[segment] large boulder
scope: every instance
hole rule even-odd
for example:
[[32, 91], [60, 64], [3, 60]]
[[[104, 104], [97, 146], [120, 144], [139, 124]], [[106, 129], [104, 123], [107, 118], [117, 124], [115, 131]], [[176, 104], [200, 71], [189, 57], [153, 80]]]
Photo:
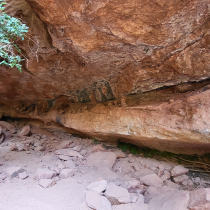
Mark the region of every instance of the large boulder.
[[[23, 73], [21, 74], [15, 69], [7, 69], [1, 66], [0, 71], [1, 84], [0, 97], [1, 112], [5, 116], [40, 119], [46, 122], [54, 121], [82, 134], [101, 140], [115, 141], [120, 140], [161, 150], [167, 150], [172, 152], [192, 154], [202, 154], [210, 150], [209, 121], [209, 81], [210, 73], [209, 68], [210, 62], [209, 45], [210, 41], [208, 0], [195, 0], [191, 1], [139, 0], [86, 1], [82, 0], [63, 1], [41, 0], [7, 0], [8, 4], [5, 11], [9, 14], [20, 18], [31, 28], [28, 37], [25, 42], [20, 42], [20, 46], [27, 58], [27, 62], [23, 63]], [[103, 102], [105, 106], [96, 106], [98, 102]], [[189, 92], [203, 88], [196, 92]]]

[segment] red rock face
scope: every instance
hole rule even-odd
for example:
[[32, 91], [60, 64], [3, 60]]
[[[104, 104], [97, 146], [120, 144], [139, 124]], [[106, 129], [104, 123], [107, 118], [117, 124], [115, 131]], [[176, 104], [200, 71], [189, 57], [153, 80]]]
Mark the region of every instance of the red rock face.
[[[49, 111], [49, 107], [56, 103], [60, 107], [67, 107], [70, 103], [85, 102], [92, 103], [109, 101], [133, 94], [138, 94], [167, 86], [171, 86], [194, 81], [201, 81], [210, 77], [209, 67], [210, 61], [209, 0], [176, 0], [172, 1], [160, 0], [70, 0], [66, 1], [56, 0], [7, 0], [14, 6], [5, 9], [10, 14], [18, 16], [17, 11], [21, 11], [22, 20], [26, 22], [30, 28], [30, 36], [21, 46], [28, 59], [24, 66], [24, 70], [21, 75], [16, 69], [6, 69], [0, 66], [0, 103], [6, 105], [35, 107], [28, 111]], [[168, 140], [173, 141], [175, 146], [179, 141], [184, 142], [195, 141], [208, 143], [208, 134], [202, 131], [207, 129], [200, 118], [196, 115], [198, 107], [182, 98], [180, 103], [176, 102], [176, 109], [171, 107], [173, 103], [167, 105], [161, 104], [161, 115], [159, 109], [151, 112], [142, 109], [121, 108], [113, 108], [113, 116], [107, 113], [106, 108], [104, 109], [108, 118], [100, 118], [100, 122], [103, 127], [92, 129], [87, 125], [85, 131], [81, 129], [79, 121], [77, 126], [65, 125], [94, 136], [96, 131], [101, 134], [97, 137], [113, 135], [119, 138], [132, 139], [147, 146], [158, 143], [153, 143], [160, 141], [161, 145], [154, 148], [161, 148], [162, 141], [167, 149]], [[135, 120], [135, 116], [143, 116], [144, 120], [140, 117], [134, 124], [138, 124], [139, 119], [145, 121], [140, 128], [135, 126], [132, 138], [128, 135], [120, 135], [120, 126], [128, 126], [128, 119]], [[116, 130], [103, 132], [110, 117], [116, 123]], [[175, 120], [178, 125], [170, 118], [174, 110], [184, 110], [179, 114], [175, 113], [180, 119]], [[159, 119], [165, 127], [166, 137], [159, 133], [160, 126]], [[86, 121], [92, 123], [92, 118], [83, 113], [80, 117], [85, 117]], [[126, 120], [123, 124], [117, 117], [119, 115], [124, 116]], [[172, 129], [166, 126], [173, 122]], [[147, 124], [151, 128], [147, 131], [145, 127]], [[205, 116], [209, 115], [207, 107]], [[190, 117], [190, 121], [182, 121]], [[30, 38], [35, 36], [35, 42]], [[166, 110], [172, 110], [169, 115]], [[186, 135], [189, 129], [191, 135]], [[189, 110], [185, 110], [189, 105]]]

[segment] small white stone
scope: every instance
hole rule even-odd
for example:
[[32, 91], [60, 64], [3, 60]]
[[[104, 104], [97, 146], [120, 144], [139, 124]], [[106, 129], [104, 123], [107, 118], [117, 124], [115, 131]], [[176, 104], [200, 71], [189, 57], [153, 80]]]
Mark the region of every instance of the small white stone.
[[65, 167], [68, 168], [72, 169], [75, 168], [75, 164], [72, 160], [68, 160], [64, 162]]
[[191, 181], [193, 180], [188, 179], [187, 182], [188, 187], [189, 186], [193, 186], [195, 184]]
[[39, 181], [39, 185], [43, 187], [43, 188], [47, 188], [52, 186], [57, 182], [55, 180], [51, 179], [40, 179]]
[[80, 152], [82, 148], [82, 146], [80, 145], [78, 145], [73, 148], [72, 149], [78, 152]]
[[179, 166], [175, 166], [171, 171], [171, 176], [175, 177], [185, 174], [190, 170], [186, 168], [181, 165], [177, 165]]
[[27, 178], [28, 176], [28, 175], [25, 171], [23, 172], [18, 174], [20, 179], [22, 179], [22, 180]]
[[186, 175], [179, 175], [181, 176], [177, 176], [173, 178], [174, 182], [177, 183], [181, 183], [185, 180], [188, 180], [189, 177]]
[[30, 126], [27, 125], [23, 127], [18, 133], [18, 135], [19, 137], [26, 136], [30, 133]]
[[51, 179], [56, 176], [56, 172], [51, 170], [46, 169], [42, 169], [40, 168], [39, 170], [38, 168], [34, 177], [34, 179], [38, 180], [43, 179]]
[[91, 191], [97, 191], [95, 192], [101, 193], [106, 190], [107, 186], [107, 181], [105, 180], [100, 180], [102, 181], [97, 181], [92, 183], [87, 186], [87, 189]]
[[15, 145], [18, 150], [19, 151], [23, 151], [24, 149], [24, 144], [19, 142], [18, 141]]
[[71, 169], [62, 169], [60, 173], [60, 178], [63, 179], [69, 178], [73, 176], [74, 174], [73, 170]]
[[155, 174], [149, 174], [151, 175], [147, 175], [140, 178], [140, 181], [145, 184], [149, 186], [160, 187], [163, 185], [163, 181]]
[[38, 152], [39, 151], [43, 151], [44, 149], [44, 147], [42, 146], [38, 146], [34, 148], [35, 149], [33, 150]]
[[64, 163], [60, 160], [57, 160], [56, 162], [56, 166], [60, 169], [65, 169], [66, 167]]
[[173, 182], [169, 180], [166, 180], [164, 183], [165, 186], [176, 189], [179, 189], [181, 187], [177, 184], [176, 184]]
[[193, 179], [194, 183], [199, 184], [201, 183], [201, 179], [198, 177], [197, 177]]
[[88, 152], [85, 150], [81, 150], [80, 154], [83, 155], [84, 155]]
[[171, 177], [169, 172], [168, 171], [164, 171], [164, 174], [159, 178], [164, 182], [166, 180], [170, 179], [170, 177]]

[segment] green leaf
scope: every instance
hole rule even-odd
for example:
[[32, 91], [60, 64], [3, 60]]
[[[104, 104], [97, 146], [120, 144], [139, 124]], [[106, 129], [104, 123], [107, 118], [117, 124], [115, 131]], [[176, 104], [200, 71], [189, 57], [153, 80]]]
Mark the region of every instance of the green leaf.
[[0, 62], [0, 65], [5, 65], [9, 67], [16, 67], [21, 73], [22, 66], [20, 63], [23, 59], [22, 60], [20, 56], [14, 54], [14, 49], [18, 51], [17, 52], [21, 53], [21, 51], [19, 47], [15, 44], [14, 45], [14, 41], [20, 38], [24, 40], [25, 33], [29, 32], [28, 31], [28, 27], [24, 24], [21, 23], [21, 21], [15, 18], [8, 15], [4, 12], [4, 7], [2, 6], [6, 4], [5, 0], [0, 0], [0, 51], [0, 57], [4, 60]]

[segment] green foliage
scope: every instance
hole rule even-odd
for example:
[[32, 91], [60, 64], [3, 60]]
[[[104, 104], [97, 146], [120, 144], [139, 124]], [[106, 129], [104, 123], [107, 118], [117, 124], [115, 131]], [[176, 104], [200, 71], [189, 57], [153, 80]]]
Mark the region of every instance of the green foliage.
[[92, 141], [93, 144], [98, 144], [100, 142], [98, 140], [93, 138]]
[[130, 144], [122, 142], [119, 142], [118, 147], [124, 152], [128, 152], [134, 154], [138, 154], [142, 155], [147, 158], [160, 157], [167, 159], [170, 159], [177, 160], [179, 164], [180, 162], [181, 164], [182, 160], [196, 161], [201, 161], [199, 160], [204, 159], [209, 162], [210, 162], [210, 154], [206, 154], [202, 156], [194, 155], [189, 155], [181, 154], [177, 155], [177, 154], [165, 151], [162, 152], [155, 149], [152, 149], [144, 147], [140, 147]]
[[131, 144], [121, 142], [120, 141], [118, 145], [119, 149], [120, 149], [124, 152], [130, 152], [132, 154], [138, 154], [139, 152], [139, 147]]
[[0, 63], [0, 65], [5, 65], [11, 68], [15, 67], [21, 72], [22, 65], [20, 63], [23, 59], [18, 55], [14, 53], [17, 52], [21, 53], [20, 49], [19, 48], [15, 43], [15, 41], [19, 39], [24, 40], [25, 33], [29, 32], [28, 31], [28, 27], [24, 24], [20, 23], [22, 22], [16, 18], [10, 16], [5, 13], [3, 5], [6, 4], [4, 0], [0, 0], [0, 56], [3, 60]]

